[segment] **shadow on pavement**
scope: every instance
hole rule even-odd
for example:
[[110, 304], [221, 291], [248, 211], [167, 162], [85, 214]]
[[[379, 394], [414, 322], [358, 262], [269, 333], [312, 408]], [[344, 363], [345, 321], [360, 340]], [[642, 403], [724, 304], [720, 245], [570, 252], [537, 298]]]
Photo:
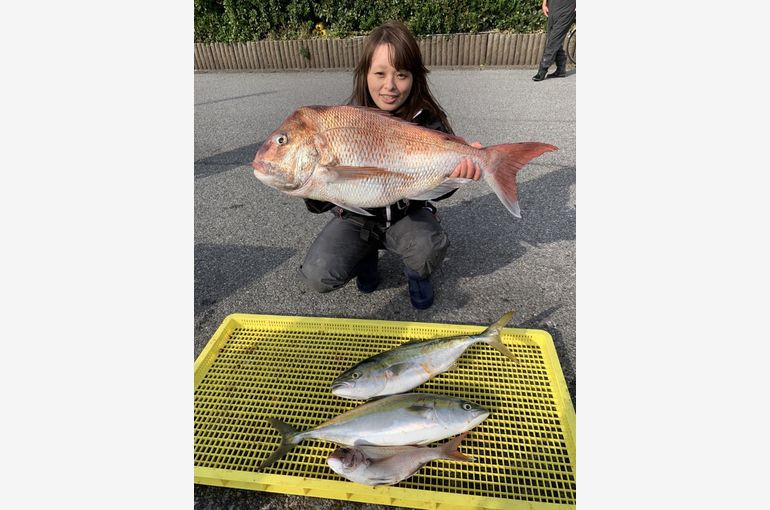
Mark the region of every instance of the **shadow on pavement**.
[[270, 272], [294, 255], [295, 250], [285, 248], [238, 245], [218, 245], [205, 243], [195, 245], [194, 278], [194, 312], [197, 317], [213, 304]]
[[518, 221], [510, 215], [508, 223], [490, 222], [489, 218], [500, 217], [500, 211], [505, 209], [493, 191], [479, 198], [467, 200], [447, 208], [441, 208], [440, 203], [438, 213], [450, 237], [451, 244], [449, 252], [453, 259], [471, 261], [467, 264], [462, 264], [462, 274], [453, 274], [457, 263], [446, 269], [449, 277], [472, 277], [493, 273], [525, 254], [527, 244], [534, 246], [566, 240], [575, 240], [575, 209], [568, 206], [570, 186], [575, 183], [575, 167], [563, 167], [538, 178], [519, 185], [519, 193], [523, 219]]
[[272, 90], [270, 91], [266, 91], [253, 94], [232, 97], [198, 103], [193, 106], [199, 106], [212, 104], [231, 101], [240, 99], [249, 98], [267, 95], [274, 94], [280, 91], [276, 90]]
[[245, 146], [194, 161], [194, 171], [195, 179], [199, 179], [223, 172], [245, 165], [250, 166], [257, 152], [264, 142], [264, 139], [254, 144]]

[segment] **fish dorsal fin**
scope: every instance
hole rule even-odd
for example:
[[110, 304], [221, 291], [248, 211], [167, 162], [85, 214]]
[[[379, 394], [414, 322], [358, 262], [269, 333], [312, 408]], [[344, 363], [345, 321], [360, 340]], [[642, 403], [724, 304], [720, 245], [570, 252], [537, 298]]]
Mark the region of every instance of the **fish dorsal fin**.
[[390, 394], [386, 395], [378, 395], [367, 399], [367, 403], [370, 403], [379, 400], [383, 399], [389, 396], [393, 396]]
[[462, 185], [472, 181], [472, 179], [456, 178], [447, 179], [436, 187], [419, 195], [410, 197], [411, 200], [431, 200], [439, 197], [449, 192], [458, 188]]
[[441, 135], [442, 139], [453, 142], [460, 143], [464, 145], [469, 145], [463, 138], [458, 136], [442, 132]]
[[382, 116], [401, 120], [388, 111], [382, 110], [378, 108], [374, 107], [363, 106], [351, 105], [345, 105], [345, 107], [350, 108], [357, 109], [363, 111], [377, 114]]

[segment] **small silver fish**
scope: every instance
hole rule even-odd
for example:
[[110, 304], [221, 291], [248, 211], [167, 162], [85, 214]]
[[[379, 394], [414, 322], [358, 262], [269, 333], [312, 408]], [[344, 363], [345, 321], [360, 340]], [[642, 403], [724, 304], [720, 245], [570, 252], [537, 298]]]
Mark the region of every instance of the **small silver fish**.
[[452, 397], [422, 393], [409, 393], [382, 398], [366, 403], [329, 420], [310, 430], [300, 431], [273, 417], [268, 421], [281, 433], [281, 445], [260, 467], [267, 467], [284, 455], [303, 440], [309, 438], [324, 440], [347, 446], [394, 446], [427, 444], [459, 434], [473, 428], [489, 416], [489, 411], [470, 401]]
[[482, 333], [471, 336], [460, 336], [412, 341], [390, 350], [368, 358], [346, 371], [333, 381], [331, 388], [334, 395], [344, 398], [365, 400], [375, 397], [406, 392], [420, 385], [437, 375], [453, 368], [458, 358], [471, 346], [479, 342], [490, 344], [513, 361], [518, 362], [514, 354], [510, 352], [500, 340], [500, 331], [510, 320], [515, 312], [509, 311]]
[[442, 445], [434, 447], [420, 446], [396, 446], [386, 447], [364, 446], [336, 448], [328, 458], [327, 462], [331, 469], [341, 476], [352, 481], [367, 485], [392, 485], [410, 477], [431, 460], [444, 459], [467, 461], [476, 460], [459, 452], [458, 447], [466, 436], [467, 431]]

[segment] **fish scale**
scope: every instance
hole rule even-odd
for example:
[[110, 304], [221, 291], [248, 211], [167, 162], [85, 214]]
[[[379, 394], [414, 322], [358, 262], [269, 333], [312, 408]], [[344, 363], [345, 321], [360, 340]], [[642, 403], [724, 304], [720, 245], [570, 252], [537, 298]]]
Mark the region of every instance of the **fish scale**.
[[446, 177], [444, 168], [454, 168], [463, 157], [458, 154], [443, 154], [433, 155], [425, 150], [426, 146], [414, 137], [396, 136], [384, 139], [383, 143], [374, 143], [371, 135], [362, 128], [347, 128], [343, 129], [332, 129], [324, 133], [340, 166], [384, 168], [402, 175], [374, 177], [339, 187], [339, 196], [329, 193], [327, 200], [332, 202], [351, 196], [359, 200], [369, 197], [381, 197], [386, 204], [395, 202], [405, 195], [414, 194], [415, 182], [421, 189], [426, 181], [432, 183], [432, 187], [439, 185]]

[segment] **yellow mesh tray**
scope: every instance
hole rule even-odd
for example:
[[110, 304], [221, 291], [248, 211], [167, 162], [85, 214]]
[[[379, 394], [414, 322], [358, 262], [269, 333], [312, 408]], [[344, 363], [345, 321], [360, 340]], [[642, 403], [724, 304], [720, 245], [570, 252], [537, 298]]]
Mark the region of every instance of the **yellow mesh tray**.
[[465, 352], [454, 371], [442, 374], [413, 390], [466, 398], [491, 410], [491, 416], [471, 431], [459, 449], [477, 462], [431, 461], [411, 477], [393, 486], [370, 487], [347, 481], [329, 468], [325, 460], [337, 445], [313, 439], [305, 440], [273, 465], [261, 471], [258, 466], [280, 445], [280, 435], [266, 422], [269, 417], [278, 418], [301, 430], [308, 429], [363, 403], [332, 396], [330, 383], [344, 370], [367, 357], [399, 345], [408, 340], [480, 333], [486, 326], [264, 315], [232, 314], [225, 319], [194, 364], [194, 482], [203, 484], [433, 510], [502, 509], [554, 510], [575, 507], [575, 414], [550, 334], [541, 330], [504, 328], [501, 339], [521, 360], [516, 365], [489, 345], [476, 344]]

